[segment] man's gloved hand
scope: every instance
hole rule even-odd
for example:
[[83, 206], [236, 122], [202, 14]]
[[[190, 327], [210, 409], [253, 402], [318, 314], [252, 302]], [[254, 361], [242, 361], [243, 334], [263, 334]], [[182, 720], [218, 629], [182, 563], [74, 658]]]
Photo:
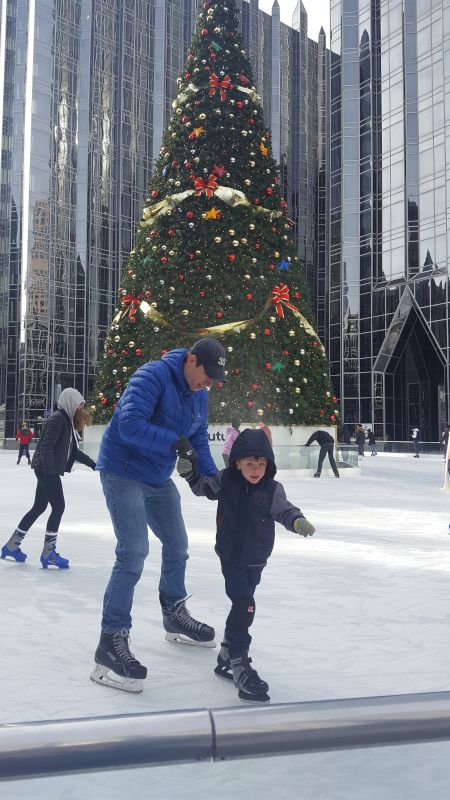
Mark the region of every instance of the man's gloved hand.
[[197, 455], [195, 450], [190, 441], [182, 435], [175, 444], [175, 450], [179, 458], [177, 462], [176, 468], [181, 477], [182, 477], [189, 481], [196, 473], [197, 467]]
[[195, 472], [193, 463], [189, 459], [180, 457], [177, 462], [176, 467], [177, 471], [181, 477], [189, 481], [194, 477]]
[[314, 526], [306, 519], [302, 517], [297, 517], [294, 523], [294, 529], [296, 533], [305, 537], [314, 535], [315, 530]]

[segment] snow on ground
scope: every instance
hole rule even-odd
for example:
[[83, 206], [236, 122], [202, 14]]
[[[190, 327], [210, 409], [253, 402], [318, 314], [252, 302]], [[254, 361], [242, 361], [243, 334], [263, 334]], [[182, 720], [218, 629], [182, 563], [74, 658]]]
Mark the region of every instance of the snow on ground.
[[[269, 683], [272, 702], [282, 702], [450, 690], [449, 614], [450, 610], [449, 495], [441, 491], [444, 461], [436, 456], [418, 459], [379, 455], [375, 458], [366, 456], [361, 477], [346, 479], [300, 477], [294, 472], [279, 473], [288, 495], [317, 527], [315, 536], [307, 541], [278, 527], [276, 547], [257, 592], [252, 654], [255, 667]], [[34, 720], [57, 719], [185, 708], [224, 707], [240, 704], [233, 686], [212, 675], [217, 651], [169, 644], [164, 639], [157, 594], [160, 546], [152, 536], [150, 556], [135, 596], [132, 648], [150, 670], [143, 694], [134, 696], [93, 684], [89, 679], [98, 638], [102, 597], [113, 561], [114, 540], [97, 473], [81, 468], [64, 478], [66, 509], [59, 540], [59, 551], [71, 561], [70, 571], [43, 571], [39, 564], [45, 517], [38, 521], [23, 544], [29, 560], [23, 565], [0, 561], [0, 595], [2, 623], [0, 724]], [[278, 793], [285, 800], [440, 800], [449, 800], [450, 742], [219, 763], [184, 765], [0, 783], [1, 800], [85, 800], [115, 800], [124, 796], [171, 800], [193, 800], [198, 798], [268, 800]], [[219, 641], [228, 609], [218, 562], [213, 550], [215, 504], [192, 496], [184, 483], [178, 480], [190, 542], [187, 582], [192, 614], [215, 626]], [[17, 467], [15, 453], [1, 452], [0, 456], [1, 516], [0, 545], [5, 542], [34, 496], [35, 477], [24, 461]]]

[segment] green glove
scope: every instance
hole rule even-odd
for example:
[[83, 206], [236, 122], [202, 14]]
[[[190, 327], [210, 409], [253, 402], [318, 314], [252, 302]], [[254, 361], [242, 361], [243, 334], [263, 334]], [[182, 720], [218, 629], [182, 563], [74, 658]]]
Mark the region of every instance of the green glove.
[[294, 523], [294, 529], [296, 533], [305, 537], [314, 535], [315, 530], [314, 526], [306, 519], [302, 517], [297, 517]]
[[176, 467], [177, 471], [181, 477], [189, 481], [194, 475], [193, 465], [191, 461], [185, 458], [180, 457], [177, 462]]

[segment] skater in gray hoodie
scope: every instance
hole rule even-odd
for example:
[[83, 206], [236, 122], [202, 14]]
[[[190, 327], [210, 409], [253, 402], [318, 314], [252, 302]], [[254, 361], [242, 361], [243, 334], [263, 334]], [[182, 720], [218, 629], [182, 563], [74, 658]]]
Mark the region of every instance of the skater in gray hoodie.
[[75, 460], [95, 470], [95, 462], [78, 448], [78, 433], [91, 422], [90, 412], [84, 408], [85, 400], [75, 388], [65, 388], [61, 394], [57, 404], [57, 409], [45, 423], [32, 460], [31, 467], [35, 472], [37, 483], [34, 504], [21, 520], [11, 537], [1, 550], [1, 559], [11, 558], [17, 562], [24, 562], [28, 556], [21, 549], [21, 543], [29, 529], [44, 512], [50, 503], [51, 511], [47, 524], [43, 549], [40, 559], [43, 569], [52, 566], [64, 569], [69, 567], [69, 560], [56, 553], [56, 543], [59, 525], [65, 509], [65, 504], [61, 478], [65, 472], [70, 472]]

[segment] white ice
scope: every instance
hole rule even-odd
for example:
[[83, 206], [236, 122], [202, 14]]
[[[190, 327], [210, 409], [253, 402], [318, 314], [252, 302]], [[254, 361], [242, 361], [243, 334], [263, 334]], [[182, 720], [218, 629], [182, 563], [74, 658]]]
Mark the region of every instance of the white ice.
[[[277, 526], [276, 548], [257, 591], [252, 653], [255, 667], [269, 683], [272, 703], [450, 690], [450, 537], [448, 533], [450, 495], [441, 491], [444, 461], [436, 456], [417, 459], [379, 454], [375, 459], [366, 455], [361, 476], [351, 479], [301, 477], [292, 472], [279, 473], [289, 497], [316, 526], [316, 535], [307, 541]], [[43, 571], [38, 564], [46, 516], [33, 527], [23, 546], [29, 557], [24, 565], [0, 561], [0, 594], [2, 627], [0, 724], [186, 708], [223, 707], [240, 704], [232, 684], [218, 680], [213, 673], [217, 651], [169, 644], [164, 640], [157, 594], [160, 555], [158, 542], [151, 536], [151, 553], [135, 596], [132, 648], [150, 670], [143, 694], [134, 696], [93, 684], [89, 678], [98, 637], [102, 597], [113, 561], [114, 539], [97, 474], [82, 467], [64, 478], [66, 510], [57, 547], [72, 563], [69, 571]], [[270, 800], [277, 795], [287, 800], [447, 800], [450, 795], [450, 743], [431, 744], [144, 769], [38, 779], [0, 784], [1, 800], [67, 800], [135, 798], [195, 800], [212, 797], [216, 800]], [[190, 542], [187, 583], [193, 615], [215, 626], [219, 640], [228, 608], [217, 558], [213, 551], [215, 504], [191, 495], [186, 485], [178, 480]], [[24, 461], [17, 467], [15, 453], [0, 453], [2, 545], [32, 502], [36, 478]]]

